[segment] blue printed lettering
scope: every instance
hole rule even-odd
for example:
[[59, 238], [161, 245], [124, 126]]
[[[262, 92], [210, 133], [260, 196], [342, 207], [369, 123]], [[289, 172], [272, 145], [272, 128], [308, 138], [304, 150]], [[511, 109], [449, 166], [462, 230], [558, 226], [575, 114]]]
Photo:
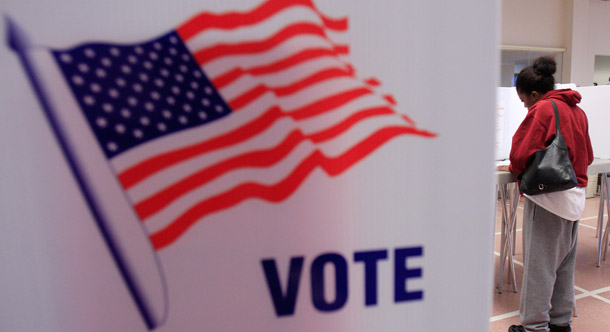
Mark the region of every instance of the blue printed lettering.
[[394, 256], [394, 276], [395, 274], [394, 287], [395, 291], [394, 294], [395, 302], [419, 300], [423, 299], [423, 291], [419, 290], [417, 291], [407, 291], [407, 279], [414, 278], [422, 278], [422, 269], [420, 268], [411, 269], [407, 268], [407, 259], [410, 257], [423, 256], [423, 247], [416, 247], [411, 248], [396, 249]]
[[[330, 312], [338, 310], [345, 306], [349, 298], [348, 289], [348, 263], [342, 255], [337, 253], [325, 253], [319, 255], [312, 261], [310, 269], [311, 295], [312, 304], [315, 309], [322, 312]], [[301, 256], [295, 256], [290, 259], [287, 281], [285, 287], [282, 286], [275, 259], [265, 259], [261, 261], [264, 274], [275, 311], [278, 317], [293, 315], [295, 313], [300, 283], [305, 257]], [[423, 247], [398, 248], [394, 249], [394, 303], [422, 300], [424, 296], [424, 290], [413, 290], [408, 288], [407, 284], [410, 279], [423, 278], [423, 268], [408, 267], [408, 259], [423, 256]], [[378, 283], [379, 275], [378, 267], [381, 261], [388, 260], [388, 250], [383, 249], [354, 252], [353, 263], [363, 263], [364, 271], [364, 306], [373, 306], [378, 304]], [[334, 282], [325, 280], [325, 271], [327, 267], [333, 269]], [[325, 295], [325, 289], [328, 286], [334, 287], [334, 299], [327, 299]]]
[[364, 262], [365, 276], [364, 280], [365, 286], [365, 306], [377, 305], [377, 262], [380, 260], [385, 260], [387, 257], [387, 250], [377, 250], [379, 251], [374, 251], [356, 252], [354, 255], [354, 262]]
[[291, 315], [294, 313], [298, 291], [300, 280], [301, 272], [304, 260], [304, 257], [293, 257], [290, 262], [286, 292], [282, 292], [281, 285], [276, 265], [275, 260], [271, 259], [267, 259], [262, 261], [263, 268], [268, 286], [273, 302], [276, 313], [279, 316]]
[[[338, 254], [331, 253], [318, 256], [313, 262], [311, 268], [311, 277], [312, 299], [315, 308], [321, 311], [332, 311], [340, 309], [346, 303], [348, 296], [348, 286], [347, 263], [343, 257]], [[336, 295], [334, 301], [330, 302], [327, 302], [324, 295], [324, 266], [328, 263], [334, 264], [335, 276], [335, 283]]]

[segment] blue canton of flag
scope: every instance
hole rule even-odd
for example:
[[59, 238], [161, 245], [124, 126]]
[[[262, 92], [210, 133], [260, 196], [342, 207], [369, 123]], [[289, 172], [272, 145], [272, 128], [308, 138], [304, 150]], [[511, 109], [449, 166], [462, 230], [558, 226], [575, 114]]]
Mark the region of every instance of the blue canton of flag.
[[107, 157], [111, 158], [135, 146], [174, 132], [201, 125], [218, 119], [230, 113], [230, 108], [218, 93], [175, 32], [172, 32], [154, 40], [136, 45], [87, 44], [65, 51], [52, 51], [92, 129]]

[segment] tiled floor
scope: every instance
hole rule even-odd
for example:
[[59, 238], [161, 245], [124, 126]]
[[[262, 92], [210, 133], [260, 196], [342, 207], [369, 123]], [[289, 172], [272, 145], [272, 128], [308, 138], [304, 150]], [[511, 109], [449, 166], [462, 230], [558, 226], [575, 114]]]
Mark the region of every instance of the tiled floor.
[[[602, 261], [601, 266], [596, 268], [598, 244], [596, 235], [597, 220], [600, 196], [587, 199], [585, 211], [580, 223], [579, 232], [575, 278], [576, 300], [576, 316], [573, 320], [572, 330], [576, 332], [610, 332], [610, 252], [606, 261]], [[494, 288], [492, 315], [490, 319], [490, 332], [506, 332], [511, 324], [519, 324], [519, 292], [515, 293], [509, 281], [509, 276], [505, 270], [502, 295]], [[523, 256], [521, 241], [522, 234], [521, 230], [523, 210], [522, 206], [524, 197], [519, 202], [516, 238], [515, 268], [518, 290], [520, 291], [523, 272], [522, 264]], [[496, 220], [495, 255], [495, 274], [494, 287], [497, 287], [499, 276], [499, 263], [501, 222], [500, 205], [498, 204]]]

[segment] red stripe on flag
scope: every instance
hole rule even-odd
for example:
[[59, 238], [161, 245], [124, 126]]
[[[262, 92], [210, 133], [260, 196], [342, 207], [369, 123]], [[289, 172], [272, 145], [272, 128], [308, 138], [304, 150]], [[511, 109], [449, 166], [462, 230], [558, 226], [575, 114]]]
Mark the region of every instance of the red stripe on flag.
[[232, 145], [244, 141], [261, 132], [273, 124], [276, 120], [284, 115], [279, 107], [272, 107], [261, 116], [250, 123], [219, 136], [202, 142], [158, 155], [147, 159], [127, 169], [119, 174], [119, 180], [125, 189], [130, 188], [159, 171], [165, 168], [204, 153]]
[[192, 145], [158, 155], [145, 160], [127, 169], [119, 174], [119, 179], [124, 188], [128, 189], [159, 171], [165, 168], [198, 155], [235, 144], [246, 140], [263, 131], [283, 116], [289, 116], [298, 121], [299, 120], [306, 119], [327, 112], [361, 96], [372, 93], [371, 89], [365, 88], [358, 88], [328, 97], [292, 111], [285, 111], [276, 106], [272, 107], [260, 117], [240, 127], [220, 136]]
[[387, 107], [378, 107], [363, 110], [353, 114], [339, 123], [316, 133], [305, 135], [299, 130], [292, 131], [283, 141], [273, 148], [245, 153], [217, 163], [193, 174], [160, 191], [154, 195], [136, 204], [135, 208], [142, 221], [161, 210], [181, 196], [211, 181], [220, 176], [236, 169], [250, 167], [261, 167], [270, 166], [280, 161], [302, 141], [309, 140], [313, 143], [320, 143], [334, 138], [364, 120], [377, 116], [395, 114], [394, 110]]
[[147, 218], [161, 210], [171, 203], [185, 194], [233, 170], [246, 167], [268, 167], [277, 163], [289, 154], [304, 138], [303, 133], [298, 130], [294, 130], [280, 143], [271, 149], [255, 151], [236, 156], [211, 166], [195, 173], [179, 181], [167, 188], [135, 205], [135, 210], [144, 222]]
[[265, 93], [270, 92], [278, 97], [287, 96], [295, 93], [303, 89], [313, 85], [330, 79], [342, 77], [353, 77], [353, 68], [348, 67], [348, 69], [336, 68], [331, 68], [317, 72], [301, 80], [286, 86], [278, 87], [269, 87], [262, 83], [228, 102], [228, 103], [235, 112], [257, 99]]
[[239, 55], [259, 53], [269, 50], [282, 43], [294, 37], [304, 35], [312, 35], [321, 37], [327, 39], [326, 33], [322, 27], [311, 23], [297, 23], [286, 27], [267, 39], [258, 41], [252, 41], [233, 44], [219, 44], [195, 51], [193, 55], [198, 64], [203, 65], [211, 61], [221, 57]]
[[315, 151], [307, 157], [285, 178], [280, 182], [270, 186], [252, 182], [244, 183], [228, 191], [200, 202], [188, 210], [163, 229], [151, 235], [151, 240], [155, 249], [159, 250], [171, 244], [199, 220], [208, 215], [234, 206], [247, 199], [258, 198], [271, 202], [278, 202], [283, 200], [294, 192], [313, 170], [319, 167], [325, 171], [329, 176], [334, 176], [346, 170], [382, 145], [396, 136], [408, 134], [434, 138], [434, 134], [411, 127], [396, 127], [383, 128], [357, 144], [340, 156], [331, 159], [319, 151]]
[[248, 74], [254, 76], [276, 73], [307, 61], [319, 58], [330, 56], [334, 57], [348, 54], [349, 50], [348, 46], [336, 46], [332, 49], [321, 48], [307, 49], [278, 61], [268, 64], [245, 69], [238, 67], [219, 75], [212, 79], [212, 82], [217, 89], [221, 89], [235, 81], [244, 75]]
[[239, 12], [231, 12], [223, 14], [206, 13], [205, 12], [195, 16], [177, 28], [178, 35], [184, 40], [188, 40], [197, 34], [209, 29], [222, 29], [229, 30], [244, 26], [254, 25], [264, 21], [283, 10], [291, 7], [304, 6], [315, 12], [321, 19], [325, 27], [332, 30], [343, 31], [347, 29], [347, 19], [332, 19], [327, 17], [320, 12], [310, 0], [270, 0], [265, 2], [260, 6], [248, 12], [241, 13]]

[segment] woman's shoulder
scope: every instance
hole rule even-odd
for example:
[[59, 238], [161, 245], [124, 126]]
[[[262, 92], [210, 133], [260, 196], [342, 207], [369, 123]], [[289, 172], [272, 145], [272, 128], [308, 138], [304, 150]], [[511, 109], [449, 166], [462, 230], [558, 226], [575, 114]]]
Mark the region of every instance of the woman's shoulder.
[[530, 115], [538, 118], [541, 117], [548, 117], [553, 116], [554, 112], [554, 108], [553, 107], [550, 99], [542, 99], [537, 102], [529, 108], [528, 115]]

